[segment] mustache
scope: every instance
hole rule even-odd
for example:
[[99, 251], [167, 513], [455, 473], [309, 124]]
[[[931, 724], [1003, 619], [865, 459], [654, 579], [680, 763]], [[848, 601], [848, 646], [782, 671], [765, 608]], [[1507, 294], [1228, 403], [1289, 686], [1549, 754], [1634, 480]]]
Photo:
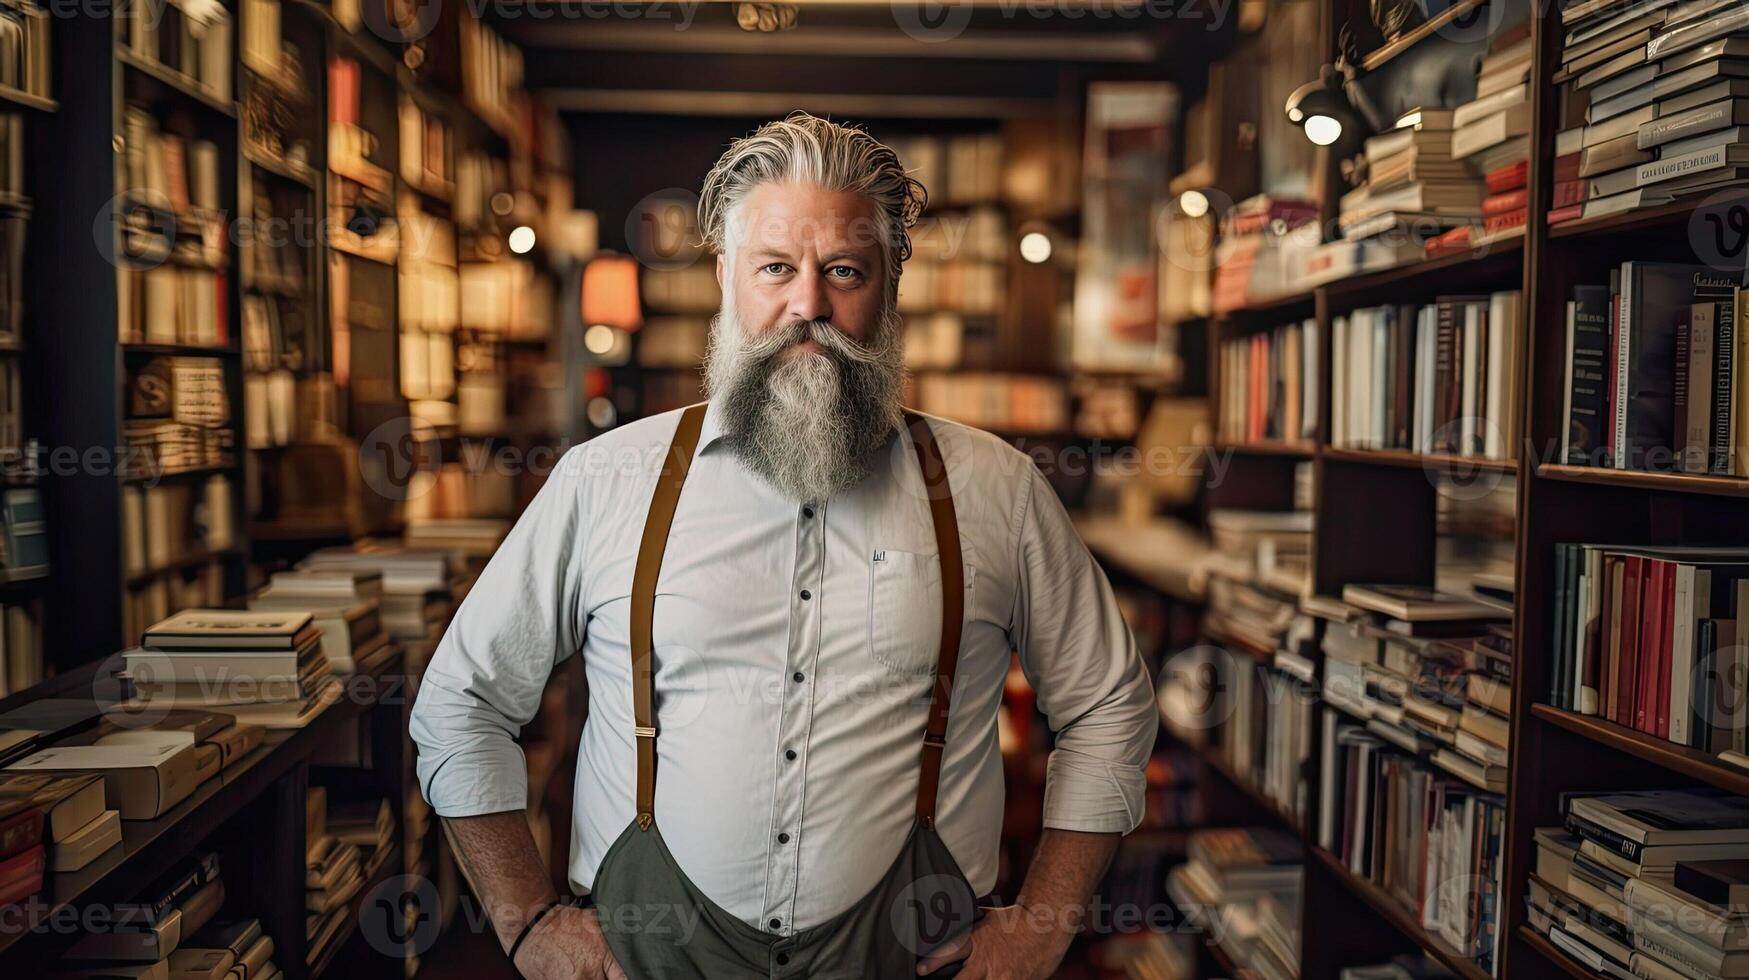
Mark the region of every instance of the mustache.
[[746, 341], [741, 355], [752, 363], [765, 363], [790, 347], [807, 340], [813, 340], [827, 353], [842, 363], [870, 365], [881, 363], [890, 352], [891, 340], [871, 346], [866, 346], [841, 331], [825, 320], [792, 320]]

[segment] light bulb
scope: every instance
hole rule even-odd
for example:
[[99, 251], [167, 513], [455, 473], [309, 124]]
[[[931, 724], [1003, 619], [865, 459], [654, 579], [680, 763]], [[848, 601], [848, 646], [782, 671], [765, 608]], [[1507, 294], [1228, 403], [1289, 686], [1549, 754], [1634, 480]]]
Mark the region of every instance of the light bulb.
[[1304, 127], [1307, 138], [1318, 146], [1327, 146], [1339, 139], [1342, 133], [1342, 123], [1334, 117], [1325, 115], [1314, 115], [1307, 118]]
[[532, 250], [536, 241], [535, 231], [527, 225], [521, 225], [511, 230], [508, 236], [508, 246], [513, 253], [520, 254], [525, 254]]
[[584, 342], [588, 351], [597, 355], [604, 355], [613, 350], [616, 340], [615, 332], [612, 327], [602, 324], [596, 324], [588, 328], [584, 336]]
[[1197, 190], [1189, 190], [1180, 195], [1179, 204], [1181, 211], [1188, 217], [1197, 218], [1207, 214], [1210, 204], [1205, 194]]
[[1019, 251], [1022, 258], [1029, 263], [1038, 264], [1045, 262], [1050, 258], [1053, 250], [1052, 242], [1048, 236], [1041, 232], [1034, 231], [1023, 235], [1019, 243]]

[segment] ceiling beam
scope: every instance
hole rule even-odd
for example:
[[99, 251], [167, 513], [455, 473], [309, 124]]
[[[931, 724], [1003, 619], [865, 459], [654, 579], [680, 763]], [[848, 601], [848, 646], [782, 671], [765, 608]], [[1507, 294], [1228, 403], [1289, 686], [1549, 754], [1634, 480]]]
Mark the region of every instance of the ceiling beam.
[[1052, 99], [972, 96], [908, 96], [829, 93], [621, 89], [548, 89], [541, 92], [541, 101], [559, 111], [619, 114], [777, 118], [799, 108], [822, 114], [859, 118], [988, 119], [1024, 117], [1050, 111], [1056, 104]]

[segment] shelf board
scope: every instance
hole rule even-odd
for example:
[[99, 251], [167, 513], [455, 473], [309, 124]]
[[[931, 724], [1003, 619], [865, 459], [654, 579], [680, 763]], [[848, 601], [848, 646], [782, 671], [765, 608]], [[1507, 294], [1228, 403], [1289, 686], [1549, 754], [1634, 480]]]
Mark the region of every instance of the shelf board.
[[1667, 204], [1633, 210], [1590, 219], [1578, 219], [1550, 226], [1548, 232], [1549, 239], [1619, 234], [1664, 227], [1688, 221], [1696, 211], [1696, 201], [1692, 199], [1680, 199]]
[[1573, 960], [1544, 935], [1528, 925], [1520, 925], [1518, 932], [1519, 937], [1528, 945], [1536, 950], [1555, 966], [1577, 980], [1595, 980], [1599, 975]]
[[1479, 471], [1517, 472], [1517, 460], [1504, 460], [1481, 457], [1443, 454], [1426, 454], [1395, 450], [1360, 450], [1325, 448], [1320, 453], [1323, 458], [1339, 462], [1421, 469], [1442, 473], [1465, 473]]
[[220, 464], [188, 467], [154, 473], [132, 474], [124, 476], [124, 482], [129, 484], [158, 483], [171, 480], [203, 478], [215, 475], [223, 475], [232, 473], [238, 468], [235, 459]]
[[315, 172], [307, 166], [295, 167], [283, 161], [275, 161], [251, 149], [243, 149], [242, 154], [243, 158], [255, 167], [265, 172], [303, 187], [313, 192], [316, 188], [317, 180]]
[[119, 62], [130, 69], [154, 81], [165, 90], [173, 92], [209, 110], [234, 120], [238, 117], [235, 105], [200, 87], [196, 81], [180, 72], [141, 56], [124, 47], [118, 47], [116, 57]]
[[1431, 19], [1362, 57], [1359, 66], [1369, 72], [1376, 70], [1415, 45], [1435, 34], [1439, 30], [1484, 5], [1488, 0], [1461, 0]]
[[1619, 752], [1631, 755], [1657, 766], [1738, 795], [1749, 795], [1749, 770], [1736, 767], [1702, 751], [1673, 743], [1594, 716], [1580, 715], [1537, 702], [1531, 706], [1531, 716], [1537, 718]]
[[1289, 441], [1262, 441], [1260, 442], [1236, 443], [1217, 442], [1210, 448], [1220, 452], [1230, 452], [1251, 455], [1278, 456], [1309, 459], [1316, 453], [1316, 447], [1312, 442]]
[[1727, 496], [1749, 496], [1749, 480], [1741, 477], [1683, 473], [1671, 473], [1561, 464], [1542, 463], [1537, 466], [1535, 474], [1546, 479], [1636, 489]]
[[36, 95], [8, 85], [0, 85], [0, 101], [13, 106], [45, 112], [53, 112], [59, 110], [58, 102], [52, 98]]
[[1378, 885], [1354, 874], [1333, 854], [1307, 842], [1305, 850], [1330, 873], [1399, 932], [1412, 940], [1436, 960], [1464, 980], [1491, 980], [1490, 976], [1473, 961], [1454, 949], [1442, 938], [1429, 933], [1420, 924], [1414, 914]]
[[[1413, 293], [1416, 300], [1425, 300], [1430, 290], [1449, 289], [1430, 280], [1441, 275], [1460, 274], [1467, 280], [1516, 272], [1521, 276], [1524, 251], [1523, 235], [1477, 246], [1460, 252], [1331, 281], [1322, 287], [1333, 303], [1339, 306], [1354, 306], [1377, 300], [1378, 293], [1405, 287], [1420, 287], [1404, 291]], [[1510, 286], [1517, 289], [1520, 283], [1515, 280]]]
[[1255, 300], [1243, 307], [1222, 311], [1217, 311], [1214, 315], [1216, 319], [1255, 319], [1279, 315], [1286, 315], [1287, 311], [1300, 307], [1310, 307], [1314, 301], [1314, 291], [1307, 291], [1288, 293]]

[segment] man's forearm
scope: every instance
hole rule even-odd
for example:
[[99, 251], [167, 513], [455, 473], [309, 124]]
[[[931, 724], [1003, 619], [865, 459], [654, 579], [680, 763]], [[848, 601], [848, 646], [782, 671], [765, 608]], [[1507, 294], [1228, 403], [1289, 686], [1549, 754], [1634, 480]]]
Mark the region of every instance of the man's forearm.
[[455, 859], [476, 896], [483, 902], [503, 948], [508, 949], [522, 931], [528, 920], [559, 897], [539, 856], [524, 813], [512, 811], [480, 816], [442, 819]]
[[1027, 920], [1064, 931], [1064, 944], [1083, 923], [1087, 904], [1115, 854], [1121, 835], [1113, 832], [1098, 833], [1046, 828], [1015, 903], [1027, 912]]

